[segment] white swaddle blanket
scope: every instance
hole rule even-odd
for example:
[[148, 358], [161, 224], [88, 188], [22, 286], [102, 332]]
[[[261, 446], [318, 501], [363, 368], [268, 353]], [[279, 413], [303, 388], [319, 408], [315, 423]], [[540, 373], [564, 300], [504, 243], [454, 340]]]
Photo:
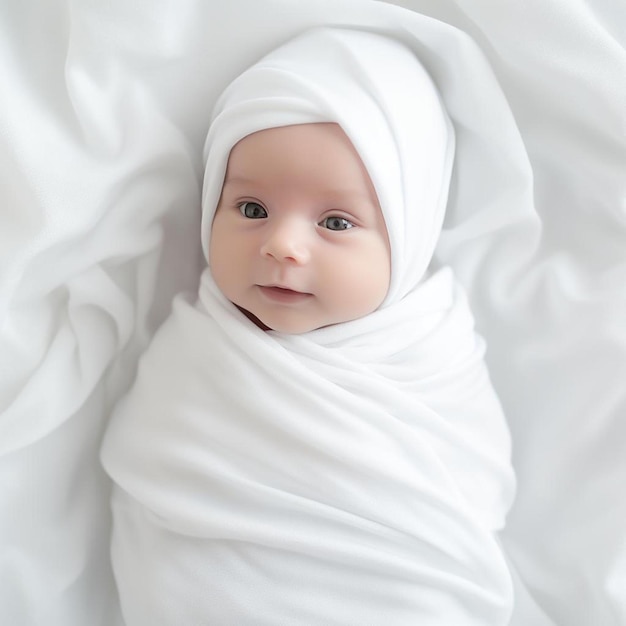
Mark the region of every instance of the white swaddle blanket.
[[207, 268], [202, 277], [198, 301], [181, 298], [142, 360], [134, 387], [115, 413], [102, 450], [104, 466], [115, 481], [113, 559], [126, 624], [330, 625], [335, 624], [507, 624], [512, 608], [511, 580], [496, 538], [514, 494], [507, 427], [482, 359], [484, 344], [474, 333], [472, 314], [449, 268], [429, 268], [443, 219], [454, 152], [453, 131], [433, 85], [412, 52], [396, 42], [375, 34], [335, 28], [316, 28], [277, 49], [235, 80], [217, 103], [207, 143], [202, 238], [207, 259], [209, 234], [230, 150], [240, 138], [263, 128], [310, 122], [338, 122], [360, 154], [375, 187], [389, 233], [392, 267], [390, 292], [379, 310], [363, 318], [296, 336], [260, 330], [220, 294]]

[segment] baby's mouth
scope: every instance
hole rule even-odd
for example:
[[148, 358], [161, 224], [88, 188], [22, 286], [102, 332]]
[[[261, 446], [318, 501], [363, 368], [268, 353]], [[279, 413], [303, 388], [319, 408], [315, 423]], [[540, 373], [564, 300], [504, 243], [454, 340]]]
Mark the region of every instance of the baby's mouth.
[[281, 285], [257, 285], [262, 294], [273, 301], [288, 302], [294, 302], [307, 299], [312, 296], [312, 294], [295, 290]]

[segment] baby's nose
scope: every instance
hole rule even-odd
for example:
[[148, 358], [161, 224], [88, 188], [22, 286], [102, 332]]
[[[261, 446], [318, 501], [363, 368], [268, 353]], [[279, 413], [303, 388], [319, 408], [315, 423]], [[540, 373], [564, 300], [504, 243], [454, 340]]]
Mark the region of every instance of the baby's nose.
[[297, 219], [284, 219], [279, 221], [270, 228], [267, 236], [261, 248], [261, 255], [271, 257], [280, 262], [291, 262], [299, 265], [307, 263], [310, 259], [311, 253], [310, 226]]

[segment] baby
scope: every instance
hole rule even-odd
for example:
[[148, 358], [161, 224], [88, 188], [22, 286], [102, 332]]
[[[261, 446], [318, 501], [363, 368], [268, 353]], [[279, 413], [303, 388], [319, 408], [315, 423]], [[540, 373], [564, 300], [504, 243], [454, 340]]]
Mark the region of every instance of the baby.
[[384, 624], [508, 624], [511, 608], [511, 582], [495, 534], [502, 526], [514, 492], [507, 427], [483, 362], [483, 344], [475, 335], [468, 305], [449, 268], [438, 268], [433, 258], [444, 215], [454, 156], [454, 132], [434, 84], [413, 53], [399, 43], [380, 35], [339, 28], [314, 28], [277, 49], [235, 79], [217, 102], [207, 140], [201, 240], [207, 262], [196, 304], [181, 298], [142, 361], [134, 387], [115, 413], [103, 449], [103, 463], [115, 482], [112, 558], [126, 624], [348, 625]]

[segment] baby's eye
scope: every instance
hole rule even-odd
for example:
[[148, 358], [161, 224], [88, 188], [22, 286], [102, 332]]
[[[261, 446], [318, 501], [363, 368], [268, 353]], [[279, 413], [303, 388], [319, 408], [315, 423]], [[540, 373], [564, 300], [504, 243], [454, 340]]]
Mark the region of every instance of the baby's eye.
[[267, 212], [263, 206], [258, 203], [254, 202], [244, 202], [239, 205], [239, 209], [242, 215], [247, 218], [252, 219], [260, 219], [265, 218], [268, 216]]
[[335, 231], [340, 231], [349, 229], [355, 226], [348, 220], [344, 218], [336, 216], [331, 216], [333, 217], [328, 217], [321, 221], [319, 225], [330, 230]]

